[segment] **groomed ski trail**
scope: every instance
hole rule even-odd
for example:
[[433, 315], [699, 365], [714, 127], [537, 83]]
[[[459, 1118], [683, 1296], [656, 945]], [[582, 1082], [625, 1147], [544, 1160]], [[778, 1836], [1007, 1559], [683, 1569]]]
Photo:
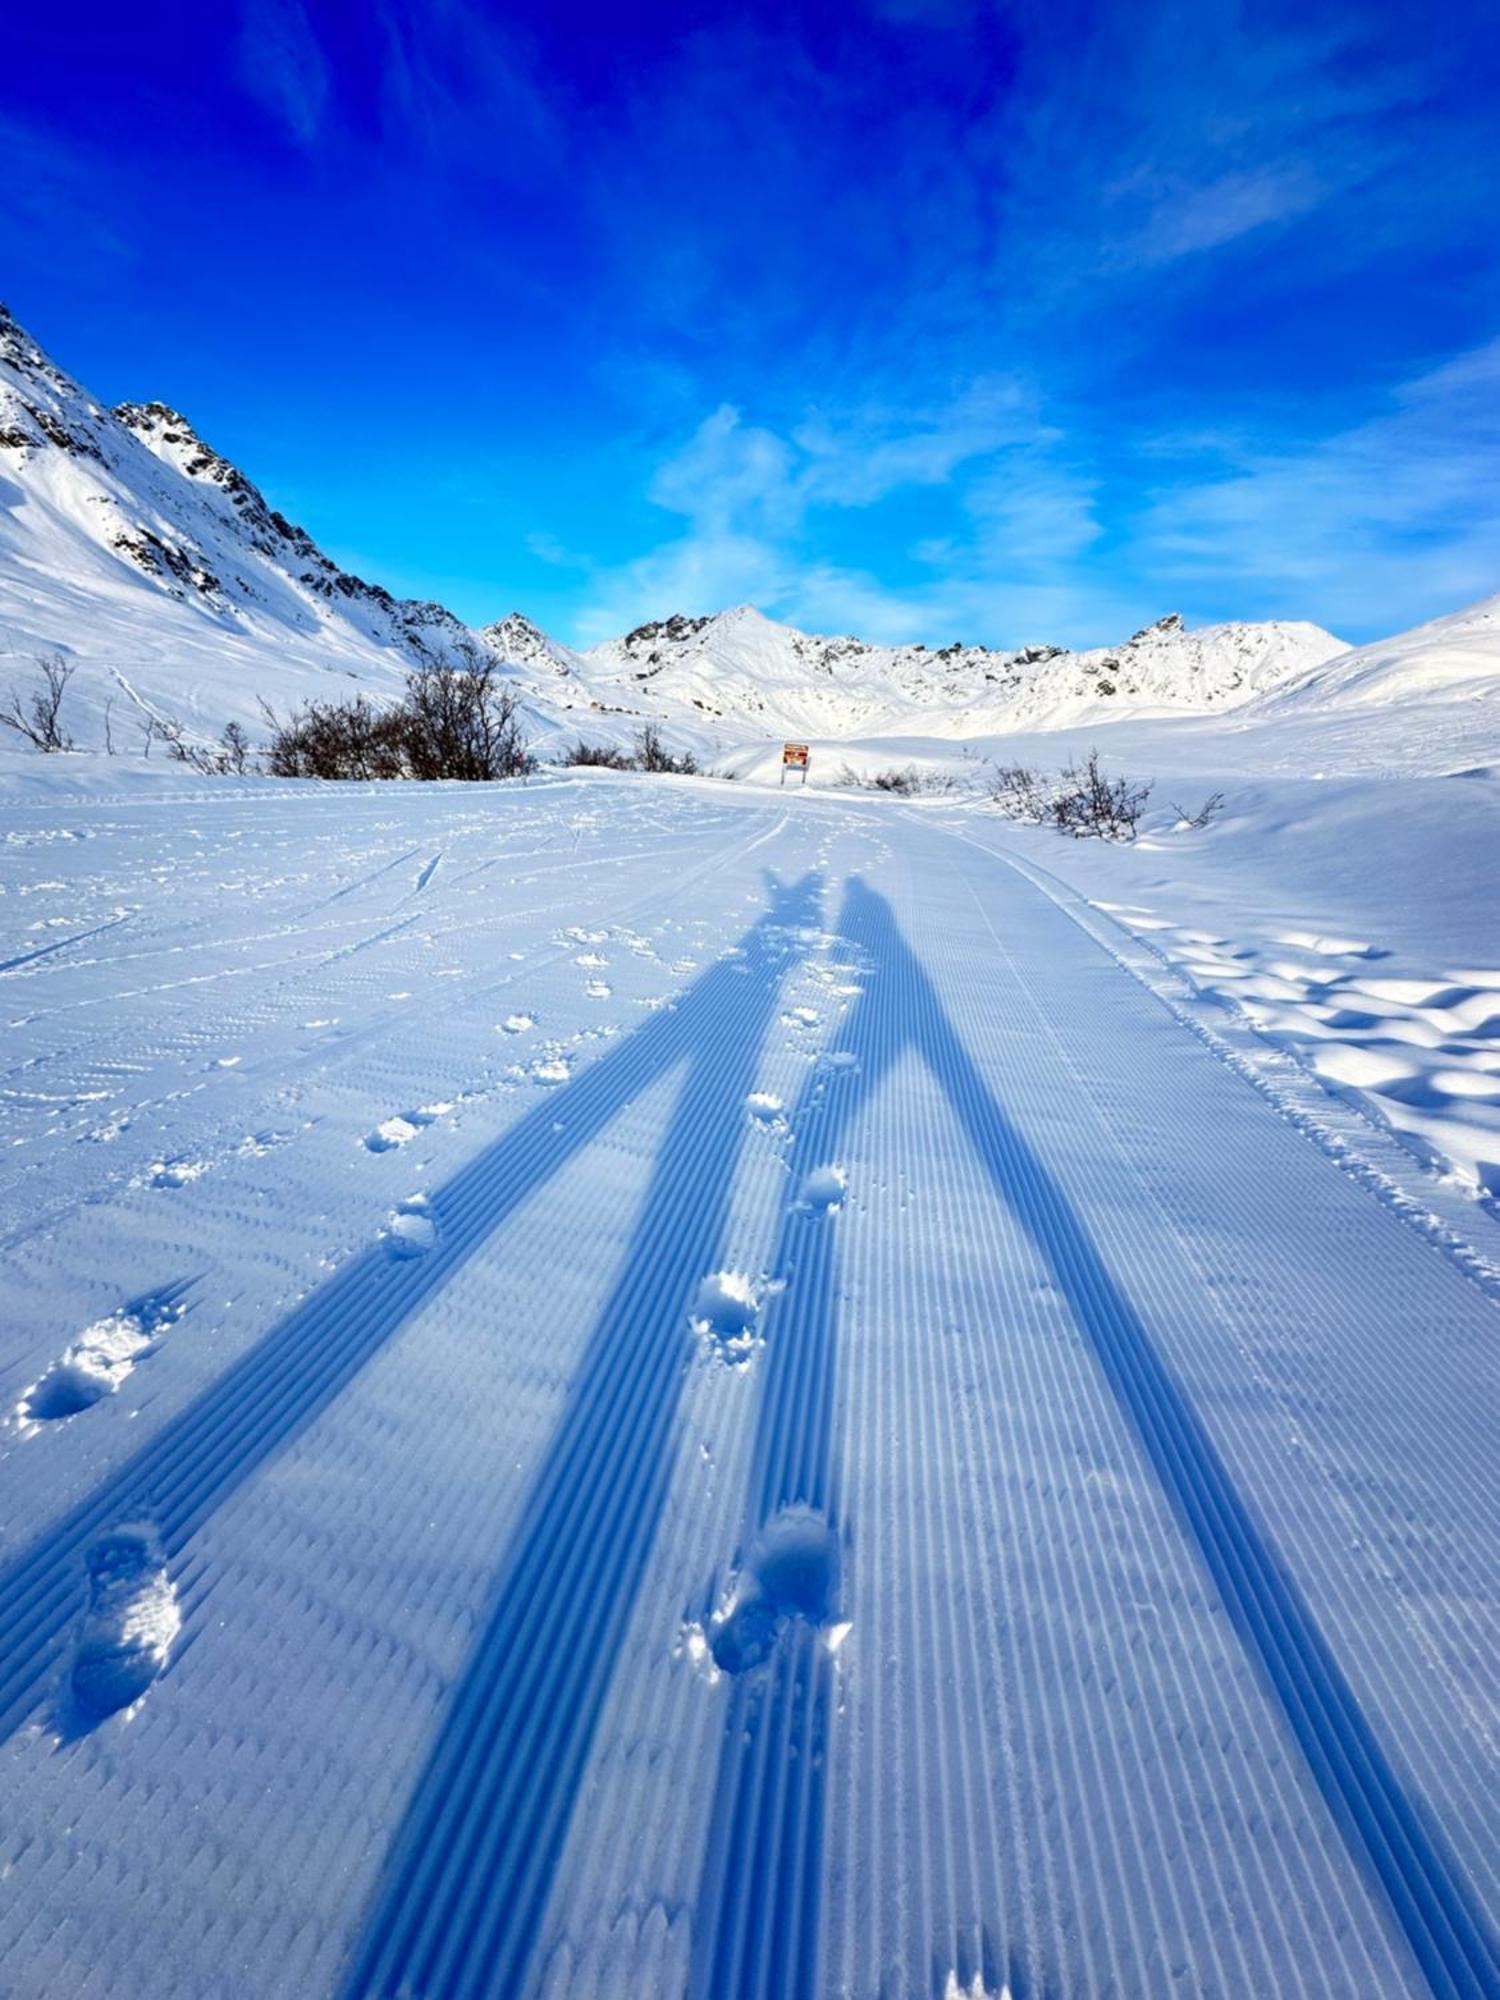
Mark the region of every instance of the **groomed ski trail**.
[[[188, 1396], [176, 1393], [212, 1257], [181, 1283], [185, 1310], [125, 1387], [40, 1434], [6, 1439], [0, 1475], [53, 1466], [67, 1502], [13, 1539], [0, 1576], [5, 1976], [20, 1999], [100, 1990], [381, 2000], [619, 2000], [884, 2000], [1116, 1995], [1497, 1996], [1495, 1306], [1459, 1267], [1292, 1126], [1020, 871], [918, 815], [804, 799], [693, 818], [716, 791], [597, 785], [588, 802], [621, 818], [621, 903], [669, 895], [650, 846], [673, 853], [677, 911], [719, 942], [684, 954], [671, 993], [596, 1049], [586, 1039], [501, 1130], [416, 1196], [393, 1176], [426, 1111], [346, 1172], [382, 1174], [369, 1243]], [[492, 864], [469, 834], [409, 801], [349, 886], [298, 892], [368, 927], [409, 897], [437, 937], [486, 936]], [[621, 977], [618, 946], [577, 921], [559, 859], [554, 956], [530, 953], [535, 979], [573, 972], [580, 1022]], [[490, 950], [448, 990], [430, 1060], [462, 1041], [466, 1009], [515, 991]], [[134, 1549], [149, 1639], [121, 1641], [99, 1565], [115, 1547]], [[409, 1394], [479, 1340], [484, 1354], [460, 1422], [454, 1382], [426, 1413]], [[60, 1013], [88, 998], [66, 951], [35, 973]], [[566, 1244], [576, 1248], [551, 1336], [530, 1319]], [[361, 1052], [403, 1032], [383, 1011], [352, 1034]], [[120, 1687], [119, 1711], [90, 1713], [67, 1690]], [[129, 933], [150, 948], [149, 899]], [[401, 1060], [421, 1077], [420, 1027]]]

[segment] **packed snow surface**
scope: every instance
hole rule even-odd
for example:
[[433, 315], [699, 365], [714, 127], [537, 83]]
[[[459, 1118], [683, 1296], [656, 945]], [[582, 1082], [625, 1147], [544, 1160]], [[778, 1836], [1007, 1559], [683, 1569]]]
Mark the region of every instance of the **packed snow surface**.
[[[294, 787], [38, 758], [0, 797], [0, 1238], [0, 1797], [0, 1985], [19, 2000], [110, 1994], [253, 2000], [675, 1996], [1469, 1996], [1498, 1992], [1496, 1227], [1469, 1161], [1410, 1123], [1493, 1102], [1500, 951], [1480, 891], [1491, 780], [1417, 780], [1381, 833], [1379, 780], [1292, 788], [1263, 770], [1250, 816], [1107, 851], [1007, 824], [973, 798], [919, 803], [706, 781], [555, 777], [526, 787]], [[1428, 858], [1462, 800], [1475, 850], [1424, 902]], [[1409, 860], [1389, 883], [1348, 861], [1361, 837]]]

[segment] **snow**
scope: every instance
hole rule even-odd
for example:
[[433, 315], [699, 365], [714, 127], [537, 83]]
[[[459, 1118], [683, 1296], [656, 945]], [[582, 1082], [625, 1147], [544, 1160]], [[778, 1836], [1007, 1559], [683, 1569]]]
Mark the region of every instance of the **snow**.
[[[77, 755], [0, 750], [0, 1881], [6, 1994], [282, 1997], [783, 1995], [1497, 1994], [1495, 1339], [1500, 1327], [1500, 599], [1358, 651], [1307, 625], [1153, 626], [1108, 651], [884, 648], [797, 633], [749, 609], [661, 623], [577, 655], [515, 613], [478, 632], [344, 576], [165, 405], [104, 410], [0, 317], [0, 666], [55, 644], [76, 667]], [[714, 776], [549, 771], [525, 785], [332, 786], [200, 776], [161, 756], [102, 754], [103, 702], [215, 735], [226, 719], [355, 688], [389, 699], [413, 664], [488, 658], [513, 675], [542, 750], [662, 720]], [[1077, 841], [1003, 817], [988, 796], [996, 762], [1057, 769], [1097, 745], [1108, 768], [1157, 783], [1134, 844]], [[780, 787], [784, 736], [812, 740], [809, 784]], [[914, 797], [866, 789], [910, 765]]]
[[[919, 802], [698, 780], [550, 776], [525, 786], [342, 787], [109, 776], [107, 760], [38, 759], [1, 798], [4, 1049], [0, 1174], [3, 1469], [4, 1964], [15, 1994], [627, 1993], [1088, 1991], [1419, 1995], [1451, 1959], [1451, 1990], [1481, 1991], [1495, 1918], [1493, 1372], [1498, 1225], [1357, 1103], [1420, 1071], [1445, 1120], [1483, 1109], [1499, 973], [1478, 890], [1487, 845], [1456, 855], [1450, 799], [1493, 811], [1488, 780], [1420, 777], [1382, 819], [1378, 780], [1241, 782], [1222, 822], [1113, 849], [1009, 825], [973, 797]], [[1304, 1024], [1320, 1006], [1369, 1018], [1262, 1072], [1246, 1051], [1292, 1029], [1240, 1018], [1249, 1004]], [[1376, 839], [1431, 846], [1388, 883], [1346, 857]], [[1322, 1081], [1302, 1057], [1343, 1048], [1367, 1058]]]
[[904, 733], [963, 739], [1001, 729], [1054, 727], [1064, 723], [1236, 707], [1342, 652], [1341, 642], [1313, 625], [1294, 623], [1238, 624], [1188, 631], [1171, 615], [1117, 646], [1076, 653], [1045, 644], [1001, 652], [975, 646], [874, 646], [851, 637], [817, 637], [769, 620], [747, 605], [711, 618], [669, 621], [590, 649], [576, 668], [597, 695], [637, 703], [644, 699], [685, 721], [699, 717], [730, 731], [837, 738]]
[[29, 685], [38, 657], [56, 651], [74, 671], [66, 723], [82, 747], [137, 751], [152, 717], [209, 744], [231, 720], [262, 740], [265, 704], [283, 715], [304, 703], [363, 695], [379, 704], [398, 698], [405, 674], [424, 665], [495, 662], [516, 688], [532, 742], [551, 755], [576, 738], [626, 748], [645, 719], [665, 722], [676, 744], [716, 757], [745, 732], [845, 736], [913, 729], [952, 739], [1000, 729], [1238, 707], [1342, 653], [1341, 641], [1310, 623], [1232, 624], [1189, 633], [1173, 614], [1118, 645], [1075, 654], [1045, 643], [998, 651], [977, 646], [887, 647], [805, 634], [743, 606], [709, 619], [672, 619], [578, 654], [514, 612], [474, 631], [439, 604], [396, 600], [381, 587], [344, 572], [166, 403], [127, 403], [110, 412], [61, 370], [0, 307], [0, 690]]

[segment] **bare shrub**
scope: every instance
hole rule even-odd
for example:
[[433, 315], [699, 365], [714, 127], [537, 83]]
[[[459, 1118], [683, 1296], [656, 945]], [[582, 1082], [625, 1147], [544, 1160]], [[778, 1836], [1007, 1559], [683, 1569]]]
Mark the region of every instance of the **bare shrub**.
[[564, 753], [561, 762], [566, 767], [583, 767], [600, 768], [617, 771], [628, 771], [636, 768], [635, 760], [625, 752], [613, 746], [590, 744], [581, 738]]
[[675, 756], [666, 750], [658, 726], [649, 722], [638, 731], [636, 752], [634, 761], [637, 768], [645, 772], [690, 775], [698, 773], [699, 767], [696, 758], [690, 750]]
[[362, 694], [343, 703], [310, 702], [283, 721], [266, 710], [272, 729], [266, 757], [267, 772], [278, 777], [361, 781], [406, 777], [405, 719], [399, 710], [376, 709]]
[[845, 761], [835, 781], [840, 788], [869, 789], [900, 797], [961, 793], [967, 788], [963, 779], [953, 772], [924, 770], [913, 763], [904, 767], [890, 767], [866, 776]]
[[991, 793], [992, 801], [1005, 816], [1029, 824], [1042, 824], [1051, 817], [1053, 786], [1037, 769], [1020, 764], [998, 766], [995, 770]]
[[1150, 783], [1138, 784], [1123, 778], [1109, 778], [1101, 769], [1097, 750], [1092, 750], [1082, 768], [1071, 763], [1062, 773], [1061, 786], [1051, 803], [1051, 818], [1058, 830], [1077, 838], [1094, 837], [1117, 840], [1134, 839], [1137, 825], [1153, 787]]
[[147, 755], [151, 735], [159, 736], [165, 741], [170, 757], [202, 774], [212, 776], [243, 775], [248, 768], [252, 753], [250, 741], [242, 725], [235, 721], [228, 722], [216, 744], [190, 737], [182, 724], [175, 719], [152, 716], [153, 727], [147, 740]]
[[485, 782], [527, 775], [536, 767], [521, 732], [518, 696], [500, 683], [492, 663], [471, 670], [436, 667], [414, 671], [407, 677], [405, 697], [397, 708], [378, 708], [361, 694], [343, 702], [310, 702], [284, 720], [264, 708], [271, 734], [265, 767], [272, 776], [352, 781], [403, 779]]
[[0, 724], [18, 733], [40, 751], [49, 754], [71, 751], [76, 746], [63, 727], [61, 714], [64, 695], [76, 669], [59, 653], [39, 656], [36, 665], [41, 684], [26, 694], [13, 689], [0, 708]]
[[1207, 826], [1217, 817], [1223, 806], [1225, 797], [1224, 792], [1215, 792], [1208, 797], [1194, 814], [1174, 801], [1168, 801], [1178, 816], [1176, 831], [1199, 830]]
[[890, 794], [906, 797], [915, 796], [923, 789], [921, 774], [913, 764], [903, 768], [894, 767], [874, 773], [870, 781], [874, 789]]
[[232, 720], [225, 726], [220, 739], [221, 749], [220, 753], [225, 771], [235, 775], [243, 775], [246, 771], [251, 755], [251, 746], [247, 733], [238, 721]]
[[528, 775], [536, 766], [521, 736], [518, 695], [499, 682], [495, 663], [488, 660], [471, 669], [440, 667], [420, 669], [407, 676], [404, 709], [407, 771], [412, 778], [490, 781]]

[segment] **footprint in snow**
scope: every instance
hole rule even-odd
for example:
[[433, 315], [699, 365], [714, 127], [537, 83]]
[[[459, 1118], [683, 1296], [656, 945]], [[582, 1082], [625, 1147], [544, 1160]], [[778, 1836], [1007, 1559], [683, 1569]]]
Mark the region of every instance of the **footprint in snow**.
[[829, 1050], [823, 1052], [818, 1059], [820, 1068], [831, 1070], [857, 1070], [860, 1066], [859, 1057], [851, 1050]]
[[137, 1365], [155, 1351], [162, 1335], [184, 1312], [183, 1285], [175, 1285], [133, 1303], [87, 1327], [23, 1396], [16, 1413], [23, 1429], [29, 1432], [72, 1417], [118, 1391]]
[[847, 1193], [847, 1177], [843, 1169], [835, 1165], [825, 1165], [808, 1173], [802, 1184], [799, 1205], [806, 1210], [819, 1213], [835, 1212], [842, 1207]]
[[397, 1260], [407, 1260], [422, 1256], [436, 1244], [438, 1233], [426, 1195], [417, 1195], [399, 1204], [390, 1216], [383, 1236], [390, 1255]]
[[157, 1537], [148, 1524], [123, 1525], [101, 1538], [88, 1553], [90, 1599], [74, 1654], [70, 1680], [73, 1701], [84, 1723], [101, 1720], [136, 1703], [163, 1671], [182, 1623], [175, 1593]]
[[612, 989], [608, 983], [597, 978], [587, 981], [584, 990], [586, 997], [600, 999], [610, 997]]
[[746, 1097], [746, 1108], [751, 1120], [766, 1127], [784, 1127], [786, 1123], [784, 1102], [779, 1096], [768, 1092], [753, 1092]]
[[754, 1669], [770, 1657], [782, 1633], [797, 1620], [820, 1631], [829, 1650], [836, 1653], [851, 1627], [836, 1617], [840, 1563], [837, 1537], [827, 1519], [813, 1507], [796, 1504], [784, 1508], [762, 1529], [728, 1595], [696, 1647], [689, 1640], [689, 1653], [705, 1647], [716, 1671], [737, 1675]]
[[170, 1161], [155, 1162], [149, 1172], [150, 1185], [157, 1188], [181, 1188], [202, 1177], [210, 1171], [209, 1161], [181, 1157]]
[[524, 1012], [510, 1014], [499, 1026], [499, 1031], [508, 1035], [519, 1035], [532, 1029], [537, 1025], [535, 1016]]
[[378, 1153], [392, 1150], [404, 1146], [420, 1132], [454, 1107], [448, 1103], [439, 1103], [397, 1114], [381, 1122], [362, 1142], [369, 1151]]
[[690, 1318], [691, 1328], [712, 1354], [735, 1366], [747, 1364], [756, 1344], [756, 1325], [762, 1300], [748, 1275], [724, 1270], [705, 1277], [699, 1286]]

